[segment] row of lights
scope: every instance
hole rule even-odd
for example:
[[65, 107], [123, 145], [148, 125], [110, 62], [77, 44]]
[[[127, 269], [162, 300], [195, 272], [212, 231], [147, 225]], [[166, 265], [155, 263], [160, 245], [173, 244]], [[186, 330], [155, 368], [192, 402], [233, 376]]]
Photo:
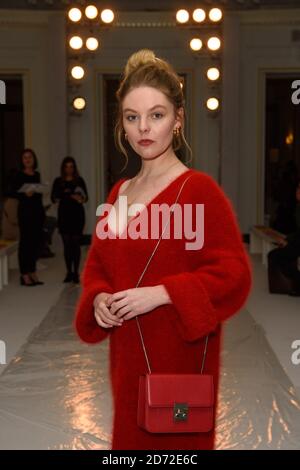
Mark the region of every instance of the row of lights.
[[[206, 73], [207, 78], [211, 81], [215, 81], [219, 79], [220, 77], [220, 73], [219, 69], [215, 67], [212, 67], [208, 69]], [[84, 74], [85, 73], [83, 68], [80, 66], [74, 66], [71, 71], [73, 78], [78, 80], [83, 78]]]
[[[76, 109], [78, 111], [82, 111], [86, 106], [86, 102], [84, 98], [79, 96], [74, 98], [72, 104], [75, 110]], [[216, 111], [219, 107], [219, 101], [217, 98], [213, 97], [212, 97], [208, 99], [206, 103], [206, 107], [211, 111]]]
[[[70, 47], [74, 50], [78, 50], [82, 49], [83, 45], [83, 39], [79, 36], [72, 36], [69, 41], [69, 43]], [[93, 51], [97, 50], [99, 45], [99, 41], [94, 37], [88, 37], [85, 42], [86, 47], [88, 50]]]
[[[76, 109], [78, 111], [82, 111], [86, 106], [86, 102], [84, 98], [79, 96], [74, 98], [72, 104], [75, 110]], [[213, 97], [212, 97], [207, 100], [206, 105], [207, 109], [208, 109], [211, 111], [216, 111], [219, 107], [219, 101], [217, 98]]]
[[[212, 37], [207, 40], [207, 48], [212, 51], [216, 51], [220, 49], [221, 45], [221, 40], [217, 37]], [[198, 51], [202, 49], [203, 45], [203, 41], [199, 38], [193, 38], [190, 42], [190, 48], [194, 51]]]
[[[99, 12], [96, 6], [92, 5], [88, 5], [85, 9], [84, 11], [85, 17], [89, 20], [96, 20], [99, 16]], [[82, 12], [79, 8], [75, 7], [69, 10], [68, 15], [69, 19], [73, 22], [75, 23], [79, 22], [82, 18], [83, 16]], [[100, 17], [103, 22], [107, 24], [111, 23], [114, 19], [114, 12], [109, 9], [105, 9], [100, 12]]]
[[[217, 23], [221, 21], [223, 17], [223, 15], [222, 11], [218, 8], [213, 8], [209, 11], [208, 15], [208, 19], [206, 12], [201, 8], [196, 8], [192, 13], [192, 19], [197, 23], [202, 23], [207, 19], [214, 23]], [[176, 15], [176, 19], [178, 23], [183, 24], [187, 23], [190, 19], [190, 15], [188, 11], [184, 9], [181, 9], [177, 11]]]
[[[84, 13], [86, 18], [90, 20], [96, 20], [99, 15], [99, 12], [96, 6], [92, 5], [88, 5], [85, 9]], [[216, 23], [220, 22], [223, 17], [222, 11], [218, 8], [213, 8], [208, 12], [208, 17], [212, 23]], [[198, 8], [193, 11], [192, 16], [193, 20], [197, 23], [201, 23], [205, 21], [207, 17], [205, 10]], [[190, 15], [188, 11], [184, 9], [179, 9], [176, 14], [176, 19], [178, 23], [183, 24], [187, 23], [190, 19]], [[81, 20], [83, 15], [81, 10], [76, 7], [70, 9], [68, 15], [70, 20], [75, 23]], [[101, 11], [100, 16], [101, 20], [105, 23], [111, 23], [114, 19], [114, 12], [110, 9], [105, 9]]]

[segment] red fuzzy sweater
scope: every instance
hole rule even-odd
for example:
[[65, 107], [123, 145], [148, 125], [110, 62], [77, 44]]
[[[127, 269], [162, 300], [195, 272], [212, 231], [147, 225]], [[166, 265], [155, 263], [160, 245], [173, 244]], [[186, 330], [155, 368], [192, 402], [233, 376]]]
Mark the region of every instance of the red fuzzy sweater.
[[[241, 309], [249, 293], [252, 279], [249, 259], [244, 249], [238, 225], [231, 203], [218, 184], [207, 174], [194, 170], [189, 170], [173, 181], [150, 202], [157, 204], [166, 203], [170, 205], [175, 202], [178, 191], [186, 177], [191, 176], [185, 185], [178, 202], [182, 204], [204, 204], [204, 246], [197, 251], [185, 249], [185, 239], [163, 239], [144, 277], [141, 286], [164, 285], [173, 303], [158, 307], [139, 318], [152, 370], [157, 373], [200, 373], [205, 336], [210, 333], [205, 372], [213, 374], [216, 391], [218, 387], [221, 323]], [[110, 336], [110, 372], [114, 402], [114, 413], [112, 449], [212, 449], [214, 444], [214, 432], [199, 434], [151, 434], [137, 427], [138, 376], [148, 373], [135, 319], [125, 321], [121, 327], [103, 329], [95, 322], [93, 304], [95, 296], [101, 292], [113, 293], [130, 288], [134, 288], [158, 239], [107, 238], [101, 241], [94, 235], [82, 276], [83, 290], [76, 309], [75, 327], [81, 339], [88, 343], [97, 343]], [[113, 204], [117, 198], [119, 189], [125, 179], [121, 179], [113, 187], [106, 202]]]

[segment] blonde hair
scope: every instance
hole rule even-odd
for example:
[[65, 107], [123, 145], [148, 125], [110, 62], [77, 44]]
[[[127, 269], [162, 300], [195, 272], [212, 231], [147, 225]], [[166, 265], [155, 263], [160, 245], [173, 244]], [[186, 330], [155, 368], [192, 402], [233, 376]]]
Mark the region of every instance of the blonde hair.
[[[181, 106], [184, 110], [185, 103], [180, 78], [173, 68], [168, 62], [156, 57], [153, 51], [148, 49], [141, 49], [130, 56], [126, 64], [121, 82], [117, 91], [116, 96], [118, 104], [117, 117], [116, 124], [114, 130], [114, 136], [115, 144], [119, 151], [125, 156], [126, 160], [125, 166], [121, 171], [127, 166], [128, 160], [128, 156], [122, 141], [123, 137], [122, 103], [128, 92], [135, 88], [142, 86], [150, 86], [164, 93], [167, 98], [174, 106], [176, 112]], [[173, 150], [175, 151], [181, 148], [182, 144], [184, 143], [192, 155], [192, 151], [185, 138], [182, 127], [181, 126], [179, 136], [173, 135]]]

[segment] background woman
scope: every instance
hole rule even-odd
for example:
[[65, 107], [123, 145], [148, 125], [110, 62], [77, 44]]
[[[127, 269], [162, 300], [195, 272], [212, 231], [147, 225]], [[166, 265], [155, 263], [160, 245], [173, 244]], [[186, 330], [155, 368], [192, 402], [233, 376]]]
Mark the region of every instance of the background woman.
[[45, 215], [42, 200], [42, 194], [31, 190], [24, 192], [18, 192], [24, 184], [38, 184], [41, 182], [40, 173], [36, 170], [38, 166], [38, 162], [35, 152], [28, 148], [23, 150], [20, 163], [21, 169], [15, 176], [14, 188], [16, 196], [19, 200], [18, 211], [18, 219], [20, 234], [20, 238], [18, 252], [18, 256], [21, 276], [20, 281], [21, 285], [28, 286], [33, 286], [43, 284], [37, 277], [36, 268], [36, 263], [38, 256], [38, 252], [43, 236], [43, 227]]
[[81, 253], [80, 243], [85, 223], [85, 213], [83, 205], [88, 199], [88, 195], [86, 185], [83, 179], [79, 174], [74, 158], [68, 156], [63, 159], [61, 166], [61, 176], [55, 179], [52, 189], [51, 198], [53, 203], [58, 202], [58, 228], [63, 240], [64, 250], [64, 255], [67, 272], [64, 282], [70, 282], [79, 283], [79, 269]]

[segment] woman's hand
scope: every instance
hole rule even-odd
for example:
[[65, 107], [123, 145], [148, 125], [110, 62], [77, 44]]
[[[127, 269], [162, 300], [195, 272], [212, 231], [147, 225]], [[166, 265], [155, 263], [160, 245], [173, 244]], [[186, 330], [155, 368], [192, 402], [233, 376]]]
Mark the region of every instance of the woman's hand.
[[104, 328], [110, 328], [114, 326], [121, 326], [124, 321], [119, 319], [114, 315], [112, 315], [107, 307], [106, 303], [111, 294], [103, 292], [97, 295], [94, 300], [93, 304], [95, 309], [94, 311], [94, 315], [98, 325]]
[[171, 302], [166, 290], [162, 284], [158, 286], [135, 288], [122, 291], [112, 294], [107, 301], [107, 304], [110, 308], [110, 313], [116, 317], [121, 319], [128, 320], [151, 311], [160, 305], [166, 304]]
[[72, 196], [71, 194], [71, 198], [72, 198], [78, 202], [79, 203], [83, 203], [83, 198], [82, 196], [77, 194], [73, 194]]
[[278, 243], [279, 247], [282, 247], [283, 248], [287, 246], [288, 244], [287, 240], [283, 239], [279, 239]]

